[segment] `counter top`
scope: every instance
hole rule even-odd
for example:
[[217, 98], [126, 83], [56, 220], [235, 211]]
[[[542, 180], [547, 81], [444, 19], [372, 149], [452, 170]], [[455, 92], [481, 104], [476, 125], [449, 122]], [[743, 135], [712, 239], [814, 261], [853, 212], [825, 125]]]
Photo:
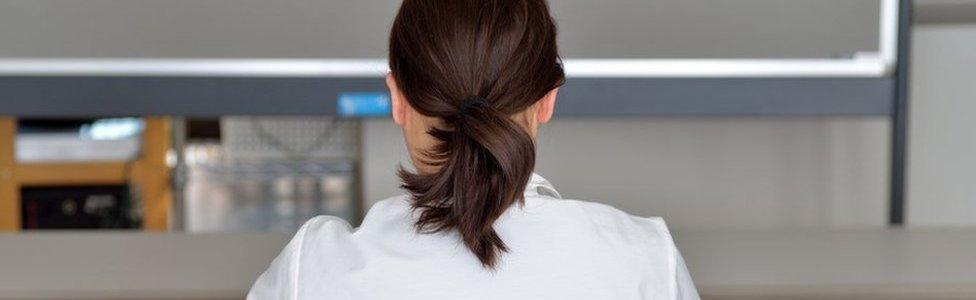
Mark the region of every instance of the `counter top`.
[[[976, 299], [976, 230], [910, 230], [878, 229], [873, 230], [817, 231], [676, 232], [675, 236], [702, 295], [710, 299], [812, 299], [837, 298], [880, 299]], [[288, 239], [285, 234], [165, 234], [112, 232], [104, 233], [43, 233], [1, 234], [0, 242], [0, 299], [241, 299], [255, 278], [264, 270]]]
[[0, 234], [0, 299], [242, 299], [251, 284], [283, 247], [289, 237], [282, 234], [170, 234], [113, 232], [106, 233], [57, 232], [53, 233]]
[[841, 298], [848, 299], [976, 299], [976, 230], [924, 230], [879, 229], [873, 230], [821, 231], [705, 232], [676, 232], [676, 240], [687, 261], [691, 273], [703, 296], [724, 299], [739, 299], [747, 296], [751, 299], [809, 299]]

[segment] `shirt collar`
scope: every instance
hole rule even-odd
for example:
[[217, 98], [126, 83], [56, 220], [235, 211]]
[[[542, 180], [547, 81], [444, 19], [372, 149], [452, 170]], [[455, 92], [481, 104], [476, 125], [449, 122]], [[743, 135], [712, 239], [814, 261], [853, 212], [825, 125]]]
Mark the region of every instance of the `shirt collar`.
[[550, 182], [543, 177], [533, 172], [524, 192], [524, 197], [549, 197], [557, 199], [563, 199]]

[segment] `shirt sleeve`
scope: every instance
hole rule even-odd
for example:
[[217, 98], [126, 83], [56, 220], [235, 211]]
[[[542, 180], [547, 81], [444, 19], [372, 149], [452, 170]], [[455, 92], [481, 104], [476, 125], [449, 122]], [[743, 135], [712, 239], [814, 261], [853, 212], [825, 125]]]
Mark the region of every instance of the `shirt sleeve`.
[[700, 298], [694, 283], [691, 277], [685, 262], [680, 252], [680, 251], [675, 250], [676, 258], [676, 269], [675, 278], [677, 285], [676, 299], [681, 300], [699, 300]]
[[304, 224], [281, 252], [272, 262], [268, 269], [260, 275], [251, 288], [247, 296], [246, 300], [283, 299], [297, 299], [297, 287], [302, 246], [307, 228], [311, 222]]

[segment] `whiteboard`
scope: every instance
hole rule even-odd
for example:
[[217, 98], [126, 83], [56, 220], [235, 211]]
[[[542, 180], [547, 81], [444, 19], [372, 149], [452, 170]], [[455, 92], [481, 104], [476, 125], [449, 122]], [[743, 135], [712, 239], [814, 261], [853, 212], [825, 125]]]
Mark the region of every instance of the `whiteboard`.
[[[65, 75], [237, 76], [304, 76], [373, 77], [385, 75], [386, 35], [399, 1], [387, 0], [164, 0], [0, 0], [0, 75], [60, 76]], [[895, 56], [896, 0], [550, 0], [560, 30], [560, 45], [570, 77], [835, 77], [839, 76], [878, 77], [890, 75]]]

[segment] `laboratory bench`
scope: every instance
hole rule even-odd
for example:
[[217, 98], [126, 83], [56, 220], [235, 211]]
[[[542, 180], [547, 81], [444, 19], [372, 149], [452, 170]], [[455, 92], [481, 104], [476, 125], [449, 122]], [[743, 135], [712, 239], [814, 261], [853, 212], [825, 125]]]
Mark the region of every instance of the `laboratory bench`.
[[[814, 230], [766, 231], [684, 231], [674, 233], [703, 299], [976, 299], [976, 230], [942, 230], [866, 229], [829, 231]], [[290, 237], [284, 234], [239, 233], [201, 234], [127, 232], [27, 232], [0, 236], [0, 299], [241, 299], [255, 278], [263, 271]]]

